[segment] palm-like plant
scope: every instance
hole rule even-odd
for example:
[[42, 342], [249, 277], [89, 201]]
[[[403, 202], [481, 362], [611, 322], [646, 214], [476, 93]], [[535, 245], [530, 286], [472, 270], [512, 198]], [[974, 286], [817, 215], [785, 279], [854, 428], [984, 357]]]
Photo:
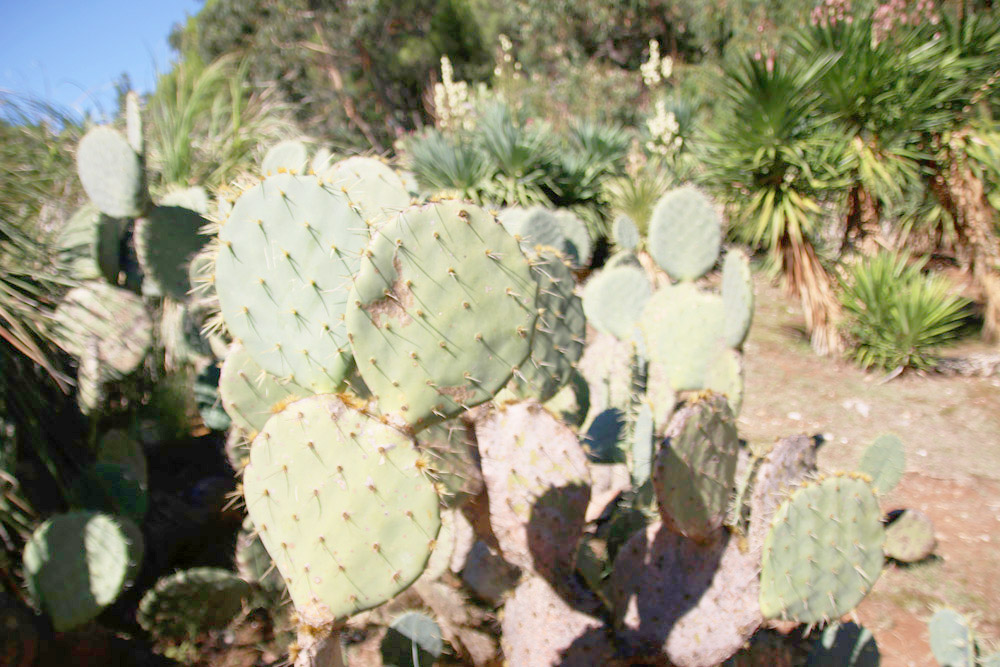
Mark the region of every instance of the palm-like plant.
[[894, 31], [880, 36], [876, 18], [870, 13], [822, 20], [796, 34], [793, 39], [797, 55], [804, 60], [827, 56], [831, 62], [816, 78], [819, 110], [833, 116], [837, 126], [852, 140], [845, 144], [844, 165], [849, 181], [848, 208], [844, 233], [845, 241], [876, 234], [884, 206], [901, 198], [907, 184], [918, 183], [920, 152], [915, 149], [913, 138], [944, 125], [948, 115], [943, 104], [948, 94], [942, 67], [944, 52], [939, 41], [932, 39], [933, 28], [928, 24]]
[[722, 198], [729, 203], [733, 235], [752, 246], [765, 248], [784, 277], [789, 290], [800, 297], [814, 350], [821, 354], [837, 351], [841, 344], [836, 325], [840, 308], [829, 276], [818, 257], [811, 239], [824, 195], [843, 184], [842, 170], [843, 138], [829, 131], [832, 118], [820, 110], [814, 81], [833, 62], [833, 56], [822, 56], [807, 64], [782, 52], [771, 57], [741, 56], [724, 69], [722, 85], [730, 107], [716, 130], [708, 132], [704, 159], [708, 167], [707, 178], [721, 189]]
[[435, 192], [447, 192], [482, 203], [481, 194], [491, 173], [491, 167], [486, 157], [468, 142], [459, 137], [449, 138], [434, 128], [428, 128], [421, 133], [412, 136], [406, 143], [405, 163], [414, 173], [421, 188]]
[[549, 201], [544, 191], [551, 188], [551, 176], [554, 172], [555, 150], [545, 127], [537, 124], [529, 124], [518, 119], [506, 105], [498, 103], [485, 108], [478, 122], [474, 136], [478, 146], [489, 159], [493, 167], [493, 175], [484, 188], [486, 197], [501, 205], [523, 205], [543, 204]]
[[887, 370], [924, 369], [933, 366], [935, 349], [953, 342], [960, 334], [967, 315], [968, 300], [954, 294], [952, 286], [942, 277], [922, 273], [926, 260], [911, 261], [907, 253], [896, 254], [884, 251], [855, 265], [843, 285], [842, 302], [847, 315], [845, 329], [852, 344], [852, 357], [864, 368], [876, 367]]

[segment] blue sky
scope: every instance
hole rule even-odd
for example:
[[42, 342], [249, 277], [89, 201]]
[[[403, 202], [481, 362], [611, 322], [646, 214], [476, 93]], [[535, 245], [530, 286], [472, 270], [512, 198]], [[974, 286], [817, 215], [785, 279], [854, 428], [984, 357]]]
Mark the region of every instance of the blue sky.
[[168, 71], [173, 55], [166, 40], [173, 25], [198, 12], [202, 5], [201, 0], [0, 0], [0, 90], [52, 102], [81, 114], [87, 110], [99, 114], [114, 114], [114, 82], [122, 72], [128, 72], [134, 88], [146, 93], [155, 87], [156, 71]]

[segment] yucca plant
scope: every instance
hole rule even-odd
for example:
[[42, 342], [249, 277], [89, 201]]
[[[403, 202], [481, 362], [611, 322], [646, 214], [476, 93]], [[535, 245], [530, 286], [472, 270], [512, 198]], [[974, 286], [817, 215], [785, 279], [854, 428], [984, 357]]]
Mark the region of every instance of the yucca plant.
[[479, 119], [474, 134], [475, 143], [489, 159], [493, 171], [492, 176], [484, 186], [485, 197], [498, 204], [527, 206], [547, 203], [546, 189], [552, 189], [551, 179], [555, 171], [555, 149], [547, 128], [543, 125], [526, 122], [520, 119], [504, 104], [496, 103], [486, 108]]
[[876, 368], [899, 372], [908, 368], [921, 370], [932, 367], [935, 362], [934, 351], [955, 341], [959, 336], [968, 315], [969, 300], [955, 294], [952, 285], [942, 277], [921, 272], [927, 261], [923, 259], [911, 260], [908, 254], [883, 251], [853, 266], [842, 286], [841, 301], [847, 316], [844, 326], [851, 344], [850, 356], [864, 368]]
[[421, 188], [433, 192], [448, 192], [481, 203], [483, 190], [491, 172], [490, 163], [484, 155], [461, 136], [448, 137], [432, 127], [412, 136], [405, 143], [404, 163], [413, 171]]
[[645, 237], [653, 208], [662, 195], [680, 182], [671, 169], [659, 159], [653, 159], [632, 169], [626, 175], [609, 179], [605, 183], [602, 192], [602, 199], [610, 208], [614, 215], [627, 215], [637, 226], [641, 234]]
[[557, 153], [557, 167], [552, 184], [554, 203], [561, 206], [570, 206], [580, 204], [594, 204], [599, 196], [602, 183], [609, 178], [623, 173], [625, 160], [630, 141], [629, 133], [619, 125], [611, 125], [583, 119], [570, 126], [565, 147]]
[[789, 291], [800, 296], [814, 351], [822, 355], [841, 349], [838, 331], [839, 304], [832, 287], [832, 280], [821, 263], [811, 239], [822, 212], [821, 204], [830, 193], [844, 185], [839, 158], [843, 153], [843, 136], [830, 130], [832, 116], [820, 112], [814, 79], [828, 67], [835, 57], [826, 55], [808, 63], [782, 52], [765, 57], [747, 54], [735, 59], [724, 70], [722, 86], [729, 103], [715, 130], [708, 131], [704, 158], [707, 168], [706, 181], [718, 187], [723, 200], [728, 202], [732, 235], [743, 242], [767, 250], [774, 266], [782, 273]]

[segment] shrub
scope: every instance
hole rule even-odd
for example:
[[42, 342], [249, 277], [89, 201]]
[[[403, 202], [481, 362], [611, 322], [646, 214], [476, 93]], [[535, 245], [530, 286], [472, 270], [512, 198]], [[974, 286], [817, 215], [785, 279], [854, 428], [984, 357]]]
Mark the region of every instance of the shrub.
[[925, 369], [934, 366], [933, 349], [952, 343], [959, 335], [967, 316], [968, 300], [953, 293], [951, 284], [943, 277], [921, 273], [926, 260], [911, 261], [907, 253], [882, 252], [856, 265], [843, 285], [841, 298], [846, 316], [845, 329], [852, 343], [851, 355], [863, 368], [900, 369]]

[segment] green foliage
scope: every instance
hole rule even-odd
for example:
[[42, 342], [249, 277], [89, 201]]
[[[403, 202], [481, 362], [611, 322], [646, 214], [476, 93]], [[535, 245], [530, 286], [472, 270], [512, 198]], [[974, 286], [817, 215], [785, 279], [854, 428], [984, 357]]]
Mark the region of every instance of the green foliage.
[[848, 318], [845, 328], [852, 341], [852, 357], [864, 368], [877, 368], [889, 370], [900, 368], [926, 369], [934, 365], [934, 349], [954, 342], [959, 336], [968, 314], [968, 300], [953, 293], [953, 288], [944, 277], [923, 274], [921, 270], [927, 260], [911, 261], [908, 255], [883, 252], [861, 262], [851, 269], [848, 279], [844, 282], [841, 300]]
[[432, 192], [449, 192], [478, 202], [482, 201], [480, 193], [491, 171], [489, 160], [468, 141], [459, 137], [447, 137], [436, 129], [429, 128], [411, 137], [407, 143], [407, 165], [414, 173], [421, 187]]

